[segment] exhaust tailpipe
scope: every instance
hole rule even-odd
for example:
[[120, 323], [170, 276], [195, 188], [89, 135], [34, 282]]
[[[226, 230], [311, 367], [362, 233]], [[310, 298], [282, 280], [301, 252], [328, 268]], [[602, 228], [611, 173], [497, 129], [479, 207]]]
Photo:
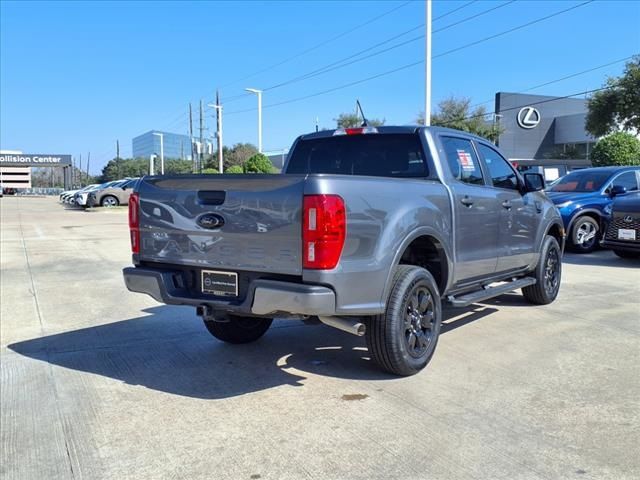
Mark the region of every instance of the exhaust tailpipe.
[[321, 322], [327, 325], [346, 332], [358, 336], [363, 336], [366, 331], [366, 324], [359, 322], [356, 318], [352, 319], [348, 317], [323, 317], [318, 317]]

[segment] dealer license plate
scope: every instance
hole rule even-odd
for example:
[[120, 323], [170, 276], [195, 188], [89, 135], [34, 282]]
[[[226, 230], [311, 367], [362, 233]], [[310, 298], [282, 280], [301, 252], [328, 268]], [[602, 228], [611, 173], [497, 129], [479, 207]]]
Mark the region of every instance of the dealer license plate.
[[618, 229], [618, 239], [625, 240], [636, 240], [636, 231], [633, 229]]
[[238, 297], [238, 273], [206, 270], [202, 270], [201, 275], [201, 289], [203, 293], [212, 294], [218, 296]]

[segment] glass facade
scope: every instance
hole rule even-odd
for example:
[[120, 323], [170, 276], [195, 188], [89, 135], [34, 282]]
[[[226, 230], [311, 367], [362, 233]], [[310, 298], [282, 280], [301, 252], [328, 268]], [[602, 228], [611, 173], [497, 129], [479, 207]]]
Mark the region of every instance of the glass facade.
[[177, 159], [192, 160], [190, 136], [153, 130], [132, 139], [132, 153], [134, 158], [149, 158], [150, 155], [160, 155], [160, 144], [161, 138], [158, 134], [162, 134], [164, 155], [164, 159]]

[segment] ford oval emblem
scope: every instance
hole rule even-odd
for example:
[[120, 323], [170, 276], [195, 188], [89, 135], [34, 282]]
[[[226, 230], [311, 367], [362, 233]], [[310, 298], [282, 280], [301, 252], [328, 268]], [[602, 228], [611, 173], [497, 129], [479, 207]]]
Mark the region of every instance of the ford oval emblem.
[[210, 229], [214, 229], [219, 228], [223, 226], [225, 222], [223, 217], [217, 214], [209, 213], [200, 216], [197, 220], [198, 225], [203, 228]]

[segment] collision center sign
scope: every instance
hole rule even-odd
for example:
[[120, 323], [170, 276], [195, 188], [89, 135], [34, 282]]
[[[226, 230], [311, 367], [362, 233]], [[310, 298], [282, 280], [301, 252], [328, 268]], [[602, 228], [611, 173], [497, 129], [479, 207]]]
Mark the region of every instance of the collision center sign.
[[57, 154], [0, 154], [0, 166], [31, 166], [35, 167], [42, 166], [69, 166], [72, 164], [71, 155]]

